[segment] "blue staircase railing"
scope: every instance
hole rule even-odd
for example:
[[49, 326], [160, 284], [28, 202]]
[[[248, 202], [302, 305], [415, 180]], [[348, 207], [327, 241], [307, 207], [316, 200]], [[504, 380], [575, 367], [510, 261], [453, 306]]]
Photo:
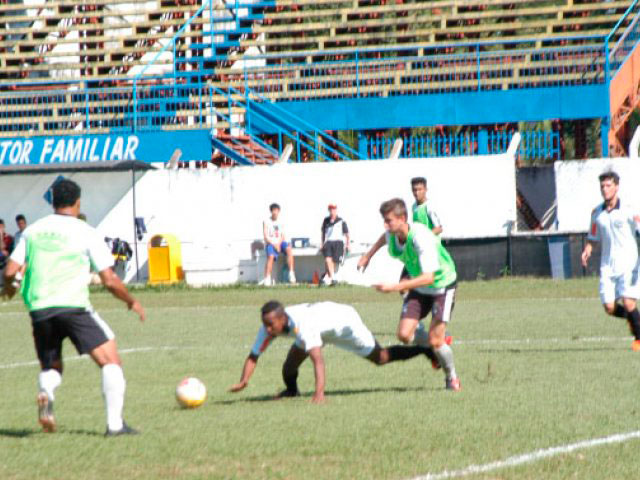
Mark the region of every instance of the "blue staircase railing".
[[615, 33], [620, 29], [622, 24], [629, 16], [633, 15], [633, 18], [609, 53], [607, 59], [609, 66], [610, 78], [613, 78], [629, 57], [640, 40], [640, 5], [639, 0], [635, 0], [629, 7], [608, 35], [605, 41], [608, 44]]
[[[304, 161], [306, 156], [310, 161], [309, 154], [315, 161], [346, 161], [361, 158], [359, 152], [336, 138], [316, 128], [312, 125], [282, 108], [264, 97], [249, 90], [241, 91], [231, 87], [223, 89], [211, 85], [210, 96], [223, 96], [227, 105], [227, 115], [220, 109], [212, 109], [212, 114], [220, 121], [224, 122], [228, 127], [250, 137], [253, 141], [266, 148], [273, 148], [279, 157], [288, 142], [295, 146], [296, 155], [295, 160], [299, 162]], [[272, 146], [265, 143], [258, 135], [275, 132], [277, 140], [276, 145]], [[241, 111], [235, 120], [231, 112], [235, 108]]]

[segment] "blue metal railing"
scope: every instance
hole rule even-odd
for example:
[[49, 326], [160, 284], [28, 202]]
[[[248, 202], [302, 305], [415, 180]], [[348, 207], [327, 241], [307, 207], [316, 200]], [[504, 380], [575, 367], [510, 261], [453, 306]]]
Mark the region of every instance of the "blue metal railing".
[[[402, 138], [403, 146], [400, 154], [400, 158], [424, 158], [497, 154], [506, 152], [514, 133], [513, 131], [481, 132], [473, 131], [456, 134], [434, 134], [393, 137], [375, 137], [367, 139], [367, 153], [369, 158], [376, 159], [384, 159], [388, 157], [397, 138]], [[559, 131], [521, 131], [522, 138], [518, 155], [522, 160], [531, 161], [542, 161], [559, 160], [561, 156]]]
[[[282, 63], [246, 68], [241, 72], [229, 74], [229, 81], [235, 85], [243, 84], [270, 98], [280, 100], [293, 100], [313, 98], [358, 98], [370, 96], [386, 96], [443, 93], [574, 85], [602, 84], [606, 82], [604, 36], [584, 36], [580, 40], [598, 43], [589, 45], [549, 46], [542, 48], [515, 48], [517, 44], [532, 43], [523, 41], [503, 42], [515, 47], [497, 51], [486, 51], [495, 42], [485, 42], [465, 47], [463, 52], [441, 53], [445, 48], [440, 46], [400, 47], [394, 50], [396, 56], [387, 57], [388, 49], [323, 52], [323, 59], [308, 63], [295, 61], [297, 57], [283, 57]], [[251, 62], [270, 62], [271, 55], [244, 57]]]
[[[327, 134], [264, 98], [249, 91], [242, 92], [231, 87], [224, 89], [211, 86], [210, 96], [217, 95], [225, 97], [229, 114], [225, 114], [220, 110], [215, 110], [214, 114], [218, 120], [214, 124], [222, 121], [228, 124], [230, 129], [236, 130], [249, 137], [264, 148], [275, 150], [279, 157], [287, 143], [293, 143], [296, 152], [295, 160], [299, 162], [307, 160], [326, 161], [345, 161], [359, 158], [358, 152], [334, 137]], [[270, 131], [275, 132], [276, 145], [268, 145], [253, 132], [251, 126], [259, 122], [269, 127]], [[235, 117], [231, 113], [232, 109], [237, 107], [240, 111]]]
[[607, 36], [605, 42], [608, 45], [612, 38], [620, 28], [623, 22], [630, 17], [633, 16], [631, 21], [607, 56], [607, 60], [609, 65], [610, 78], [613, 78], [630, 55], [640, 40], [640, 5], [639, 0], [635, 0], [629, 7], [611, 31]]
[[258, 100], [260, 105], [267, 105], [269, 109], [273, 111], [280, 120], [295, 128], [299, 132], [311, 132], [316, 146], [320, 142], [325, 143], [324, 148], [328, 150], [335, 159], [343, 160], [360, 159], [360, 153], [356, 150], [344, 143], [340, 141], [335, 137], [324, 132], [303, 119], [291, 113], [278, 105], [259, 93], [249, 89], [245, 89], [245, 97], [250, 104], [256, 104], [254, 97]]

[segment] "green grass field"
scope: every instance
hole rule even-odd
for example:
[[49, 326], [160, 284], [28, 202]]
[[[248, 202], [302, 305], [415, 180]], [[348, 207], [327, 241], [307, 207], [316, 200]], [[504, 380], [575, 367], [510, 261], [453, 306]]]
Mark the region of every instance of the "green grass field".
[[[86, 358], [78, 358], [70, 342], [65, 345], [66, 363], [63, 385], [58, 389], [55, 408], [59, 433], [42, 434], [36, 421], [37, 373], [28, 317], [17, 299], [0, 307], [2, 331], [0, 354], [0, 479], [278, 478], [295, 479], [369, 478], [400, 479], [481, 465], [542, 449], [637, 430], [640, 416], [639, 354], [631, 353], [631, 338], [625, 323], [605, 316], [599, 304], [596, 279], [563, 281], [518, 278], [460, 284], [450, 332], [463, 389], [460, 393], [445, 392], [443, 375], [421, 357], [380, 368], [329, 345], [325, 350], [328, 404], [320, 406], [310, 404], [314, 376], [310, 362], [303, 366], [299, 382], [304, 397], [274, 402], [270, 397], [282, 388], [280, 369], [291, 340], [279, 338], [261, 358], [249, 388], [235, 395], [226, 392], [239, 378], [241, 368], [259, 326], [258, 308], [273, 297], [287, 303], [328, 300], [353, 304], [382, 345], [393, 344], [401, 297], [356, 287], [192, 290], [185, 289], [141, 290], [136, 293], [147, 309], [148, 321], [143, 325], [106, 293], [93, 294], [94, 305], [117, 333], [128, 384], [125, 419], [143, 432], [141, 436], [106, 439], [99, 370]], [[578, 450], [525, 464], [469, 476], [475, 479], [627, 479], [640, 477], [639, 440]], [[210, 390], [207, 402], [197, 410], [180, 410], [174, 399], [175, 384], [187, 374], [201, 378]]]

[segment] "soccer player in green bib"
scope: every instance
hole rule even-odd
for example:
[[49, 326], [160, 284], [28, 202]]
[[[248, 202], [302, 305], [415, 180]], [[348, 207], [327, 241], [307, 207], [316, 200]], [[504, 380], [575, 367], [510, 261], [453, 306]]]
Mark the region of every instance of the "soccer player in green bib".
[[415, 199], [415, 202], [412, 207], [413, 222], [421, 223], [427, 226], [436, 236], [442, 234], [443, 228], [438, 216], [433, 209], [429, 208], [427, 204], [427, 200], [426, 196], [427, 192], [427, 182], [425, 177], [415, 177], [411, 179], [412, 193]]
[[39, 392], [37, 398], [39, 422], [45, 432], [54, 432], [57, 426], [53, 411], [55, 391], [61, 384], [63, 368], [62, 347], [64, 339], [69, 337], [79, 354], [88, 354], [101, 369], [107, 422], [106, 436], [132, 435], [139, 432], [126, 424], [122, 417], [126, 384], [113, 331], [91, 306], [88, 286], [92, 269], [98, 273], [105, 288], [115, 297], [123, 302], [144, 321], [146, 312], [112, 270], [113, 256], [98, 231], [79, 219], [81, 188], [68, 178], [56, 182], [51, 189], [54, 213], [40, 219], [25, 229], [5, 268], [3, 296], [10, 298], [17, 292], [20, 273], [25, 265], [24, 277], [20, 289], [31, 318], [34, 342], [41, 369], [38, 378]]
[[[376, 252], [386, 244], [391, 257], [396, 258], [403, 262], [409, 274], [409, 278], [405, 278], [396, 283], [373, 285], [377, 290], [383, 293], [409, 291], [404, 300], [397, 335], [398, 339], [406, 344], [413, 343], [424, 346], [431, 346], [445, 374], [447, 389], [457, 391], [461, 389], [460, 381], [456, 373], [452, 349], [445, 341], [446, 325], [450, 320], [455, 300], [457, 274], [453, 260], [438, 238], [424, 225], [420, 223], [409, 224], [406, 203], [401, 199], [395, 198], [382, 203], [380, 212], [384, 220], [385, 232], [359, 261], [358, 267], [364, 271]], [[430, 312], [432, 316], [428, 333], [421, 322]]]

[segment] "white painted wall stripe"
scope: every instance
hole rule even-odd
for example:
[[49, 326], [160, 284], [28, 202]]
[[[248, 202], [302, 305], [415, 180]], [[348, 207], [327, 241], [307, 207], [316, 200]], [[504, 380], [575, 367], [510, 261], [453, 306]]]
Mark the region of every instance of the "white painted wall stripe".
[[570, 444], [537, 450], [532, 452], [514, 456], [501, 460], [481, 465], [471, 465], [463, 469], [450, 471], [446, 470], [439, 473], [429, 473], [422, 476], [415, 477], [411, 480], [440, 480], [465, 477], [476, 474], [489, 472], [504, 468], [513, 467], [564, 454], [570, 453], [577, 450], [588, 449], [610, 444], [623, 443], [631, 440], [640, 438], [640, 431], [631, 431], [633, 432], [614, 434], [609, 436], [586, 440]]

